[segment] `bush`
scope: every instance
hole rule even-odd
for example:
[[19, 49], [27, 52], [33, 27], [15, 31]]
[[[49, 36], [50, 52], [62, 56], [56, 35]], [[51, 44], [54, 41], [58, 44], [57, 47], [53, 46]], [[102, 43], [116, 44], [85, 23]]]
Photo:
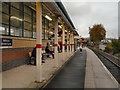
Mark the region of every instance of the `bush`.
[[118, 40], [113, 40], [112, 43], [113, 50], [113, 54], [119, 53], [120, 51], [120, 41]]
[[113, 48], [111, 43], [108, 43], [105, 48], [104, 52], [110, 53], [113, 52]]

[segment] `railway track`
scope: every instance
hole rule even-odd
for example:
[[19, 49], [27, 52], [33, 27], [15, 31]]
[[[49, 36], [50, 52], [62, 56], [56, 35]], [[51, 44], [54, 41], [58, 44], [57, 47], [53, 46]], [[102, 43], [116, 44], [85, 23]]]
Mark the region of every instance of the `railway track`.
[[118, 82], [120, 85], [120, 60], [113, 56], [109, 56], [108, 54], [106, 55], [107, 54], [101, 51], [93, 50], [95, 53], [103, 63], [111, 73]]

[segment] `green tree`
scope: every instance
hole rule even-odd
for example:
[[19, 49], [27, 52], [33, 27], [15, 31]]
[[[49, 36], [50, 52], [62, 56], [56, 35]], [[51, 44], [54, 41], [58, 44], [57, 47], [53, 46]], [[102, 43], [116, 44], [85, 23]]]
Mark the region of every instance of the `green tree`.
[[113, 50], [113, 54], [120, 53], [120, 41], [118, 40], [113, 40], [112, 43]]
[[102, 40], [104, 39], [106, 35], [106, 31], [102, 24], [97, 24], [99, 25], [93, 25], [93, 27], [91, 28], [89, 27], [90, 40], [97, 44]]

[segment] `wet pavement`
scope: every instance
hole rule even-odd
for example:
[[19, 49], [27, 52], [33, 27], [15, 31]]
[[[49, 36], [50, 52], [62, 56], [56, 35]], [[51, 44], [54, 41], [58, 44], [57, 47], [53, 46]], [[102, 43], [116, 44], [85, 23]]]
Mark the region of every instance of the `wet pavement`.
[[81, 54], [80, 51], [77, 51], [76, 53], [69, 61], [65, 66], [51, 81], [45, 88], [84, 88], [85, 75], [86, 59], [86, 50], [83, 50]]

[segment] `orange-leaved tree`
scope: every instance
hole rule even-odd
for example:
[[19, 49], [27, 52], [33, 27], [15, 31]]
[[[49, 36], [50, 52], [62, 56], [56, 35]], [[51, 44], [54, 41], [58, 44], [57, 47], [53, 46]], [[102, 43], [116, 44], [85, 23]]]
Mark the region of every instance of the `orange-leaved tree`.
[[93, 27], [91, 28], [89, 27], [90, 40], [96, 44], [97, 44], [102, 40], [104, 39], [106, 35], [106, 31], [102, 24], [96, 24], [98, 25], [93, 25]]

